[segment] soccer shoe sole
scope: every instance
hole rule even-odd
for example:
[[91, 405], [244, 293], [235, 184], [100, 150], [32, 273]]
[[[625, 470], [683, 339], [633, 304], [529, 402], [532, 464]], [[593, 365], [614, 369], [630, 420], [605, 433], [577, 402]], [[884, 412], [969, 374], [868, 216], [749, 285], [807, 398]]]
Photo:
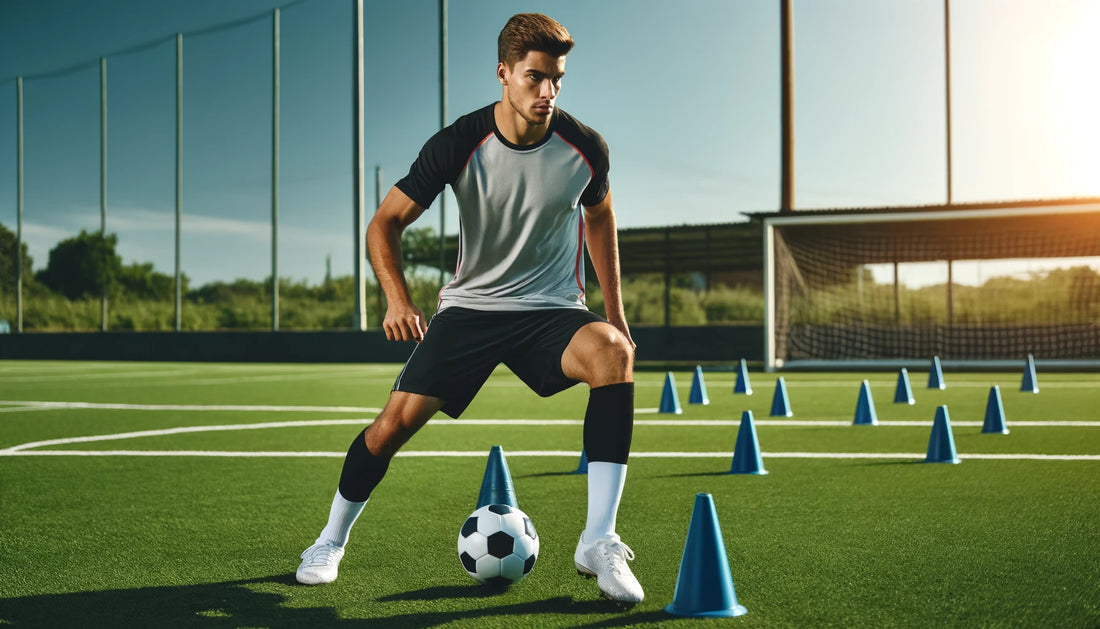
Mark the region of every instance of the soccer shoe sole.
[[575, 566], [578, 574], [586, 579], [597, 579], [597, 588], [603, 598], [607, 600], [618, 604], [623, 607], [632, 607], [642, 601], [622, 600], [614, 597], [610, 594], [598, 586], [598, 575], [586, 567], [579, 563], [575, 562]]

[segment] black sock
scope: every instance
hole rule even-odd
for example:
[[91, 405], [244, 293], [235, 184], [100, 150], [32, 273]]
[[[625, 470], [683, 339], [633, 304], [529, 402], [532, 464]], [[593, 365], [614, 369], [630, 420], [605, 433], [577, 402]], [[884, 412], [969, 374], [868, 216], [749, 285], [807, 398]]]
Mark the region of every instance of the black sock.
[[366, 445], [364, 436], [366, 428], [354, 440], [348, 450], [343, 466], [339, 484], [339, 492], [347, 500], [353, 502], [363, 502], [367, 500], [387, 471], [390, 459], [376, 456], [370, 452]]
[[626, 464], [629, 454], [632, 435], [634, 403], [634, 383], [628, 382], [592, 388], [584, 420], [583, 444], [587, 458], [590, 462], [594, 461]]

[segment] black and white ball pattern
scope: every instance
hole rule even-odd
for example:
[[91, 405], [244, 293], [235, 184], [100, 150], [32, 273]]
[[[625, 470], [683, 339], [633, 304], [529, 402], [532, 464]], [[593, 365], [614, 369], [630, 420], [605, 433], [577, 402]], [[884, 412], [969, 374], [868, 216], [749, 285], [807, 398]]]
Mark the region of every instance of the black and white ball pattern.
[[530, 518], [518, 508], [502, 504], [491, 504], [475, 510], [463, 524], [458, 538], [457, 549], [462, 566], [471, 577], [484, 584], [507, 585], [517, 582], [531, 572], [537, 557], [539, 546], [538, 535]]

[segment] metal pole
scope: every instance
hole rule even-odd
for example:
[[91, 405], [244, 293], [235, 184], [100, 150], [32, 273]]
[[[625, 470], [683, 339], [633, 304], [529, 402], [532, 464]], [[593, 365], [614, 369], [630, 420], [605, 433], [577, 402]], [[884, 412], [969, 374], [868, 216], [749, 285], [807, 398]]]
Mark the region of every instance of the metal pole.
[[775, 371], [778, 366], [776, 353], [776, 310], [775, 245], [774, 226], [766, 220], [763, 223], [763, 246], [764, 332], [764, 367], [766, 372], [770, 373]]
[[[100, 234], [102, 238], [106, 239], [106, 196], [107, 174], [107, 96], [106, 57], [100, 57], [100, 138], [101, 142], [100, 151], [100, 211], [101, 225]], [[101, 297], [101, 331], [108, 331], [108, 297], [107, 293], [108, 287], [104, 287]]]
[[23, 125], [23, 78], [19, 75], [16, 82], [17, 134], [17, 215], [16, 248], [16, 333], [23, 333], [23, 300], [22, 287], [23, 261], [22, 248], [23, 244], [22, 233], [24, 206], [24, 196]]
[[[380, 206], [381, 202], [383, 180], [382, 173], [382, 169], [380, 165], [376, 165], [375, 174], [375, 206], [376, 210]], [[384, 316], [383, 309], [383, 295], [381, 287], [377, 277], [377, 273], [371, 268], [375, 279], [376, 289], [377, 310], [376, 311], [377, 315], [381, 320]]]
[[950, 50], [950, 13], [949, 0], [944, 0], [945, 60], [946, 128], [946, 204], [950, 206], [953, 202], [952, 161], [952, 123], [951, 100], [951, 73]]
[[794, 131], [793, 108], [794, 87], [793, 82], [793, 28], [792, 24], [793, 0], [780, 0], [781, 36], [781, 194], [780, 211], [792, 211], [794, 204]]
[[[441, 129], [446, 127], [448, 123], [448, 6], [447, 0], [440, 0], [440, 125]], [[440, 196], [439, 262], [439, 284], [444, 285], [446, 260], [445, 249], [445, 230], [446, 196], [445, 191]]]
[[183, 173], [182, 167], [183, 159], [183, 129], [182, 125], [183, 105], [183, 41], [182, 34], [177, 34], [176, 39], [176, 126], [175, 187], [175, 293], [174, 297], [175, 315], [174, 327], [177, 332], [182, 331], [182, 281], [181, 258], [181, 225], [182, 203]]
[[279, 331], [279, 292], [278, 269], [278, 221], [279, 199], [279, 144], [280, 100], [279, 96], [280, 78], [280, 10], [275, 8], [273, 14], [273, 63], [272, 122], [272, 193], [271, 274], [271, 319], [272, 331]]
[[362, 123], [364, 111], [363, 98], [363, 0], [354, 0], [353, 49], [353, 78], [352, 82], [353, 94], [353, 165], [354, 267], [355, 297], [353, 328], [363, 332], [367, 328], [367, 321], [365, 305], [365, 278], [364, 274], [365, 258], [365, 222], [364, 211], [365, 195], [364, 172], [364, 143]]

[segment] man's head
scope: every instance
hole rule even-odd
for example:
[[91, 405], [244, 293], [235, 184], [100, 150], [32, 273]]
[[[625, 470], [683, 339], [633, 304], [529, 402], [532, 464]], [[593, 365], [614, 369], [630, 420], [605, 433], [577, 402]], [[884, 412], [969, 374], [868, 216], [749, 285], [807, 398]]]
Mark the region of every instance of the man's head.
[[497, 77], [503, 88], [503, 101], [529, 125], [540, 126], [547, 124], [552, 113], [565, 71], [565, 59], [574, 44], [567, 30], [558, 22], [542, 14], [517, 14], [508, 21], [498, 37], [498, 56]]
[[546, 15], [534, 13], [521, 13], [510, 18], [498, 36], [498, 63], [506, 64], [510, 69], [518, 61], [522, 60], [529, 51], [543, 52], [552, 57], [564, 57], [569, 53], [575, 43], [564, 26]]

